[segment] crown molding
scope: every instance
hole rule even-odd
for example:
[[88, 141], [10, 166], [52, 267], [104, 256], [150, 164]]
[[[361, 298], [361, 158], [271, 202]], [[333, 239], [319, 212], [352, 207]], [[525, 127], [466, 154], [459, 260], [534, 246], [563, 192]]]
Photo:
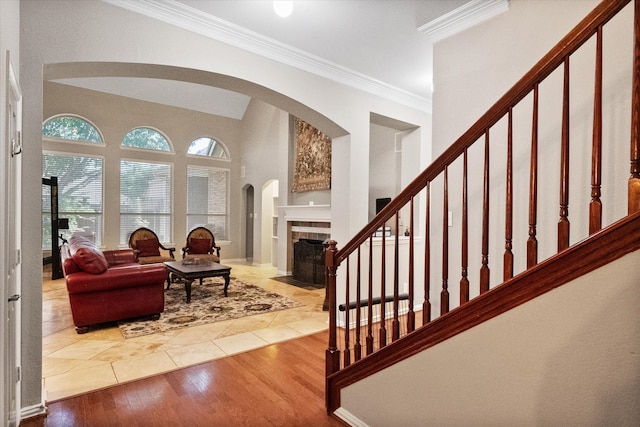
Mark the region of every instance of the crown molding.
[[460, 7], [418, 28], [418, 30], [427, 36], [429, 40], [433, 43], [465, 30], [508, 10], [509, 4], [509, 0], [473, 0]]
[[101, 0], [106, 3], [141, 14], [264, 57], [359, 90], [379, 96], [430, 114], [432, 110], [431, 100], [373, 78], [278, 41], [185, 5], [174, 0]]

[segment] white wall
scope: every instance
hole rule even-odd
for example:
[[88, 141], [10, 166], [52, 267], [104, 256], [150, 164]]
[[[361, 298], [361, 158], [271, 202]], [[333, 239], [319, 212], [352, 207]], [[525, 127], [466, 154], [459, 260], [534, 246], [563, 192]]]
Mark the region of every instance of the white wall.
[[[465, 131], [599, 2], [595, 1], [567, 1], [511, 0], [508, 11], [478, 26], [437, 43], [434, 48], [434, 77], [433, 138], [434, 156], [438, 155]], [[604, 117], [602, 202], [605, 227], [626, 213], [626, 184], [629, 173], [629, 135], [632, 10], [629, 4], [604, 30]], [[574, 243], [587, 237], [591, 174], [591, 148], [594, 78], [594, 43], [592, 39], [585, 50], [571, 56], [570, 179], [569, 219], [571, 223], [570, 243]], [[539, 261], [557, 252], [557, 224], [559, 217], [562, 72], [561, 68], [540, 86], [540, 104], [537, 233]], [[528, 207], [531, 134], [532, 96], [528, 96], [514, 110], [514, 224], [513, 247], [516, 274], [525, 268], [528, 231]], [[502, 254], [504, 250], [505, 208], [506, 126], [503, 120], [491, 130], [489, 227], [491, 284], [496, 286], [502, 279]], [[469, 150], [469, 231], [470, 261], [469, 268], [472, 292], [477, 294], [481, 256], [483, 141]], [[461, 165], [459, 161], [449, 170], [449, 199], [455, 225], [450, 230], [450, 242], [460, 242], [461, 192]], [[450, 278], [460, 277], [460, 255], [457, 250], [450, 254]], [[436, 187], [435, 195], [439, 197], [440, 187]]]
[[[640, 386], [637, 355], [640, 332], [637, 321], [639, 253], [635, 253], [445, 342], [410, 359], [342, 390], [342, 411], [360, 425], [408, 426], [487, 425], [637, 425], [640, 418], [637, 390]], [[471, 29], [438, 43], [434, 49], [433, 145], [435, 158], [449, 146], [583, 17], [599, 2], [595, 1], [561, 1], [511, 0], [509, 11]], [[626, 183], [629, 173], [629, 124], [632, 14], [630, 5], [604, 29], [605, 59], [604, 83], [605, 143], [604, 155], [603, 196], [605, 226], [626, 213]], [[580, 53], [571, 57], [571, 184], [569, 213], [572, 224], [571, 244], [585, 237], [590, 187], [591, 135], [593, 79], [593, 53]], [[538, 232], [540, 259], [555, 253], [559, 192], [559, 119], [562, 79], [557, 73], [541, 87], [541, 112]], [[515, 152], [516, 189], [514, 251], [516, 255], [516, 273], [524, 267], [524, 245], [527, 235], [527, 204], [531, 106], [530, 98], [515, 111], [515, 140], [521, 145]], [[491, 193], [495, 200], [490, 207], [491, 285], [501, 282], [502, 264], [499, 247], [504, 244], [504, 183], [496, 179], [504, 174], [504, 136], [504, 125], [491, 132]], [[478, 212], [481, 204], [483, 144], [469, 151], [470, 177], [469, 181], [470, 213]], [[455, 223], [449, 234], [450, 242], [460, 242], [460, 161], [449, 169], [450, 205]], [[478, 294], [479, 246], [481, 222], [479, 215], [470, 219], [470, 267], [471, 295]], [[449, 281], [456, 284], [460, 276], [459, 243], [451, 243]], [[450, 286], [451, 302], [458, 301], [457, 286]], [[432, 301], [437, 305], [439, 289], [433, 289]]]
[[399, 175], [401, 168], [401, 151], [396, 152], [396, 130], [391, 128], [374, 124], [371, 124], [371, 129], [369, 161], [370, 170], [369, 171], [369, 220], [375, 216], [376, 203], [376, 199], [396, 196], [400, 190], [400, 184]]
[[247, 184], [252, 184], [255, 190], [253, 224], [254, 222], [253, 262], [257, 264], [267, 264], [271, 263], [270, 251], [264, 251], [265, 245], [272, 243], [268, 241], [265, 243], [262, 229], [263, 219], [263, 187], [270, 181], [279, 179], [282, 174], [287, 174], [288, 164], [279, 162], [280, 150], [287, 147], [288, 139], [281, 143], [283, 136], [281, 128], [288, 125], [288, 114], [281, 110], [262, 101], [253, 99], [250, 103], [242, 121], [241, 165], [245, 172], [245, 177], [241, 178], [242, 188]]
[[[185, 80], [196, 79], [247, 94], [296, 116], [315, 126], [333, 139], [332, 233], [332, 237], [339, 242], [344, 242], [365, 224], [368, 218], [368, 164], [360, 160], [369, 156], [369, 125], [371, 112], [400, 120], [421, 127], [430, 124], [428, 114], [330, 81], [256, 55], [96, 0], [77, 1], [61, 0], [57, 1], [21, 1], [21, 26], [22, 82], [25, 99], [24, 132], [26, 145], [23, 180], [23, 233], [26, 237], [24, 244], [23, 277], [29, 288], [37, 290], [41, 281], [40, 200], [41, 150], [41, 126], [43, 118], [43, 78], [101, 75], [162, 75]], [[28, 300], [30, 309], [25, 315], [33, 320], [24, 327], [26, 354], [33, 356], [23, 371], [26, 377], [25, 401], [37, 401], [41, 398], [40, 381], [41, 296], [37, 292]], [[419, 139], [423, 150], [429, 151], [425, 131]], [[261, 182], [252, 183], [257, 192], [262, 186]], [[111, 61], [101, 67], [101, 61]]]

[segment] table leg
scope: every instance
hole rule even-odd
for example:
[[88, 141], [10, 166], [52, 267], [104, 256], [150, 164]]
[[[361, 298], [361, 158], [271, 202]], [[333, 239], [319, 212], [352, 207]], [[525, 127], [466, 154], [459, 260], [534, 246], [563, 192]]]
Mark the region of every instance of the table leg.
[[223, 276], [225, 281], [224, 290], [224, 296], [226, 297], [228, 296], [228, 292], [227, 292], [230, 281], [230, 274], [227, 274]]
[[192, 284], [193, 280], [191, 280], [185, 279], [185, 284], [186, 298], [186, 302], [190, 304], [191, 296]]

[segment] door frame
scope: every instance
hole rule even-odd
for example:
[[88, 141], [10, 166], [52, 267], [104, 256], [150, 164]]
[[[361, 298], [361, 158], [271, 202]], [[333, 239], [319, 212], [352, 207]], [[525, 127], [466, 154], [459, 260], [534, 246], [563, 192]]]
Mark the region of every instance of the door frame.
[[21, 301], [20, 298], [21, 293], [21, 191], [22, 143], [22, 95], [16, 74], [12, 66], [10, 51], [6, 51], [5, 80], [6, 96], [3, 107], [5, 125], [0, 160], [3, 172], [0, 177], [0, 199], [5, 207], [0, 214], [0, 233], [2, 237], [0, 241], [2, 252], [0, 270], [2, 279], [0, 313], [2, 320], [2, 371], [0, 375], [3, 384], [2, 421], [9, 426], [20, 425], [21, 415]]

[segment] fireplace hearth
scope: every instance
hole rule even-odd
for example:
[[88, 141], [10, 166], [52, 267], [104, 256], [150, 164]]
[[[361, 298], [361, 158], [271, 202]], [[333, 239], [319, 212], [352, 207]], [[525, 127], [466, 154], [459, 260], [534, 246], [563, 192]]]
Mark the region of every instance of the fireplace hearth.
[[325, 274], [324, 270], [325, 264], [325, 256], [324, 251], [325, 245], [322, 240], [310, 239], [300, 239], [293, 244], [293, 256], [294, 260], [293, 264], [292, 275], [296, 279], [306, 283], [317, 284], [324, 284]]

